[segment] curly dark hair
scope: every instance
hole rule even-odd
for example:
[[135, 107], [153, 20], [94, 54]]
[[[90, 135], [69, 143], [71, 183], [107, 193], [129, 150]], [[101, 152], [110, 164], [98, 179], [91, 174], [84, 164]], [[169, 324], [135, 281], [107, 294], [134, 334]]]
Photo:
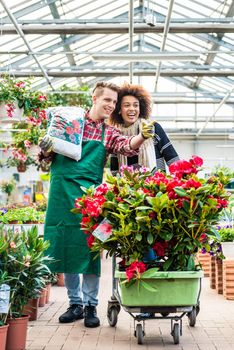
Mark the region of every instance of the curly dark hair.
[[110, 124], [114, 125], [118, 124], [122, 124], [124, 123], [122, 117], [120, 113], [121, 109], [121, 102], [124, 96], [133, 96], [139, 101], [140, 105], [140, 113], [139, 118], [142, 118], [147, 119], [150, 117], [151, 109], [151, 98], [150, 93], [146, 90], [140, 85], [134, 85], [126, 83], [124, 83], [120, 88], [119, 92], [118, 99], [115, 110], [113, 112], [110, 118]]

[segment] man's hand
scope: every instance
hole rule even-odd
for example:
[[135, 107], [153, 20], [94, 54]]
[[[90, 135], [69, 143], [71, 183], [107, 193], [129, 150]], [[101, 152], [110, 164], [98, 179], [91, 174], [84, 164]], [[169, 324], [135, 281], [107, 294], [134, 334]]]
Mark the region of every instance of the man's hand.
[[49, 136], [44, 136], [39, 142], [39, 146], [42, 150], [43, 152], [50, 153], [52, 151], [53, 141], [51, 137]]
[[144, 139], [152, 138], [154, 135], [155, 130], [154, 127], [155, 121], [149, 121], [151, 122], [143, 121], [142, 122], [142, 128], [141, 133]]

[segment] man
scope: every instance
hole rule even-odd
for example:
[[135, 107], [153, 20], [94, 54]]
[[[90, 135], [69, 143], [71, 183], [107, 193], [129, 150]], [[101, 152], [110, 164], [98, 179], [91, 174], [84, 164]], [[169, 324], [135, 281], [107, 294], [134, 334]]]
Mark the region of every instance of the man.
[[[121, 135], [120, 131], [105, 123], [105, 119], [109, 118], [116, 106], [119, 88], [113, 84], [99, 81], [94, 88], [92, 98], [93, 104], [85, 119], [82, 146], [82, 156], [78, 162], [62, 155], [56, 154], [51, 164], [51, 179], [48, 206], [46, 214], [44, 238], [50, 241], [50, 246], [47, 253], [56, 260], [51, 267], [52, 271], [65, 273], [65, 281], [70, 305], [66, 312], [59, 317], [60, 323], [67, 323], [84, 318], [84, 326], [89, 327], [96, 327], [100, 325], [100, 321], [96, 314], [97, 298], [99, 286], [100, 266], [100, 258], [94, 259], [94, 253], [90, 252], [86, 242], [86, 236], [80, 228], [81, 216], [72, 214], [70, 210], [74, 207], [75, 198], [83, 196], [82, 186], [87, 188], [93, 185], [98, 186], [102, 181], [105, 162], [110, 153], [119, 153], [129, 156], [137, 154], [138, 149], [145, 139], [152, 137], [153, 123], [145, 124], [139, 134], [130, 138]], [[51, 140], [46, 137], [41, 141], [40, 146], [45, 156], [50, 156], [48, 151], [51, 147]], [[81, 289], [79, 274], [83, 274], [83, 280]]]

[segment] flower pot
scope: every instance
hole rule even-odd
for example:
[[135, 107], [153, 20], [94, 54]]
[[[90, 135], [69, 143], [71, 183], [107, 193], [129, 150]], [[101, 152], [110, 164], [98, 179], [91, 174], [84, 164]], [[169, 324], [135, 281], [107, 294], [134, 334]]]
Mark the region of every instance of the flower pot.
[[41, 307], [45, 306], [46, 302], [46, 295], [47, 291], [46, 288], [43, 288], [41, 291], [41, 293], [39, 299], [39, 307]]
[[234, 258], [234, 242], [222, 242], [222, 250], [224, 255], [226, 259], [230, 259], [233, 260]]
[[45, 299], [46, 304], [49, 303], [50, 295], [51, 287], [51, 283], [49, 283], [48, 285], [47, 283], [46, 290], [46, 301]]
[[223, 294], [223, 263], [221, 259], [217, 258], [216, 257], [215, 266], [215, 271], [216, 283], [215, 287], [218, 294]]
[[64, 274], [62, 273], [58, 273], [57, 276], [57, 285], [60, 286], [64, 286], [65, 285], [64, 282]]
[[29, 317], [28, 315], [25, 316], [17, 318], [11, 318], [7, 319], [7, 323], [9, 326], [7, 334], [6, 349], [7, 350], [25, 350], [26, 348], [27, 329]]
[[234, 283], [234, 260], [224, 260], [223, 263], [223, 293], [224, 297], [228, 300], [234, 300], [234, 287], [233, 289]]
[[210, 260], [210, 270], [209, 274], [210, 280], [210, 287], [211, 289], [215, 289], [216, 285], [216, 266], [215, 262], [216, 258], [215, 257], [211, 257]]
[[14, 102], [13, 105], [13, 109], [12, 114], [11, 112], [9, 116], [9, 109], [7, 106], [7, 104], [1, 103], [0, 106], [0, 117], [1, 121], [9, 122], [14, 121], [20, 121], [22, 117], [23, 113], [23, 108], [19, 108], [17, 102]]
[[26, 164], [24, 162], [20, 162], [20, 163], [17, 167], [18, 172], [25, 172], [27, 168]]
[[29, 315], [29, 321], [33, 321], [37, 320], [38, 312], [39, 298], [33, 298], [32, 300], [31, 298], [25, 306], [23, 310], [23, 312], [25, 315]]
[[[142, 280], [152, 288], [148, 290], [142, 283], [135, 283], [129, 286], [120, 282], [126, 281], [126, 276], [125, 272], [115, 271], [115, 277], [119, 279], [120, 283], [119, 283], [122, 304], [126, 306], [188, 306], [197, 305], [200, 288], [200, 280], [203, 275], [203, 271], [181, 271], [155, 272], [154, 277], [148, 278], [142, 277]], [[156, 291], [151, 291], [153, 287]]]
[[6, 345], [7, 333], [9, 325], [7, 324], [8, 325], [0, 326], [0, 350], [4, 350], [6, 349]]

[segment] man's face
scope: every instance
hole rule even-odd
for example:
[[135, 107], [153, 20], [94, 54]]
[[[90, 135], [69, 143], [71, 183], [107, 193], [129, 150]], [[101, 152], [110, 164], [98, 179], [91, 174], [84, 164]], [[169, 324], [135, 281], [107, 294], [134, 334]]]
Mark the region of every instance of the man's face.
[[95, 108], [95, 115], [97, 119], [109, 118], [112, 113], [114, 110], [117, 102], [118, 96], [117, 92], [114, 91], [108, 88], [104, 88], [103, 93], [101, 96], [97, 97], [98, 96], [93, 96], [93, 104]]

